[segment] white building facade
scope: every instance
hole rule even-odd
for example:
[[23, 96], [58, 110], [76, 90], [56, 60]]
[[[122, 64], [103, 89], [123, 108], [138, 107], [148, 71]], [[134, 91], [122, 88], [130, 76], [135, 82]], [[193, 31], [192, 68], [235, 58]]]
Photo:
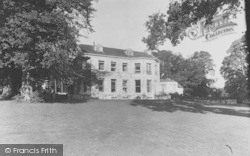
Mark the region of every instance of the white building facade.
[[130, 49], [125, 50], [110, 48], [106, 48], [99, 45], [89, 46], [91, 45], [81, 45], [81, 48], [85, 50], [85, 55], [90, 58], [88, 61], [92, 66], [93, 69], [106, 73], [98, 78], [98, 84], [91, 87], [91, 96], [96, 98], [103, 99], [134, 99], [138, 98], [143, 99], [155, 99], [155, 95], [158, 91], [160, 80], [160, 67], [159, 60], [152, 55], [148, 53], [144, 52], [137, 52]]
[[160, 80], [160, 84], [159, 91], [162, 93], [169, 94], [174, 93], [178, 93], [179, 95], [183, 95], [184, 89], [177, 81], [169, 79], [162, 79]]

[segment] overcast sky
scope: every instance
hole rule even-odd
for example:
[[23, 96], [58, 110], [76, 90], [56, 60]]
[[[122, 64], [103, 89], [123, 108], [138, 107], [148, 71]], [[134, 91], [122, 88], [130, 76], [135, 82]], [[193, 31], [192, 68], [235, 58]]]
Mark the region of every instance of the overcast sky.
[[[105, 47], [109, 47], [121, 49], [126, 49], [130, 48], [136, 51], [143, 51], [147, 49], [146, 44], [141, 41], [142, 37], [148, 36], [144, 25], [147, 20], [149, 15], [157, 12], [166, 13], [169, 4], [169, 0], [100, 0], [93, 6], [97, 9], [92, 20], [92, 24], [94, 27], [95, 33], [88, 34], [88, 38], [81, 38], [81, 43], [88, 44], [93, 44], [93, 42], [103, 45]], [[223, 59], [226, 55], [226, 51], [230, 46], [233, 41], [241, 37], [246, 29], [244, 14], [239, 14], [235, 20], [238, 25], [235, 28], [235, 33], [221, 36], [217, 39], [210, 41], [205, 42], [204, 39], [192, 40], [186, 38], [182, 43], [175, 47], [173, 47], [168, 41], [159, 49], [171, 50], [176, 53], [181, 53], [185, 57], [189, 56], [196, 51], [204, 50], [210, 52], [216, 66], [215, 70], [215, 74], [214, 78], [218, 81], [214, 84], [217, 87], [224, 87], [224, 80], [220, 74], [219, 70]]]

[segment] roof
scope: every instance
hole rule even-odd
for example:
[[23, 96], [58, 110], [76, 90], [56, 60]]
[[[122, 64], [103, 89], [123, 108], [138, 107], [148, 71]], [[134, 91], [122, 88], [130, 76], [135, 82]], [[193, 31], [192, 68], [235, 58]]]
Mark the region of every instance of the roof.
[[178, 88], [185, 88], [183, 86], [178, 83]]
[[160, 82], [177, 82], [177, 81], [170, 79], [161, 79]]
[[152, 55], [148, 54], [144, 52], [133, 51], [133, 56], [129, 55], [128, 55], [124, 52], [127, 50], [113, 48], [105, 47], [103, 47], [103, 52], [98, 52], [94, 50], [93, 45], [88, 45], [82, 44], [78, 46], [80, 46], [80, 47], [83, 51], [84, 52], [94, 54], [100, 55], [115, 56], [120, 57], [137, 58], [148, 58], [157, 59]]
[[175, 82], [179, 85], [176, 86], [179, 88], [185, 88], [176, 81], [171, 79], [161, 79], [160, 82]]

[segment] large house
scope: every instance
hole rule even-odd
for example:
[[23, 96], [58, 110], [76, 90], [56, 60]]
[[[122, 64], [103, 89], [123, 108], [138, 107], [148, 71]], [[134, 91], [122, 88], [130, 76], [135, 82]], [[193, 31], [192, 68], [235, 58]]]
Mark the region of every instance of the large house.
[[[95, 45], [80, 45], [80, 48], [84, 51], [84, 55], [90, 59], [87, 60], [90, 65], [92, 69], [104, 73], [98, 77], [98, 83], [90, 88], [85, 86], [83, 84], [79, 84], [78, 91], [74, 92], [81, 96], [84, 95], [89, 95], [94, 98], [105, 99], [134, 99], [138, 98], [143, 99], [155, 99], [160, 97], [158, 95], [168, 94], [173, 92], [177, 92], [181, 95], [183, 91], [178, 91], [178, 83], [174, 81], [176, 85], [171, 85], [172, 82], [160, 79], [160, 60], [155, 57], [148, 52], [140, 52], [134, 51], [130, 49], [123, 50], [121, 49], [109, 48], [93, 44]], [[55, 88], [56, 92], [61, 91], [66, 92], [65, 86], [61, 82], [57, 82], [58, 88]]]
[[98, 45], [90, 46], [92, 45], [81, 45], [81, 49], [85, 49], [85, 55], [89, 57], [89, 63], [93, 66], [91, 67], [100, 71], [106, 72], [105, 76], [99, 77], [98, 85], [91, 88], [91, 96], [96, 97], [100, 99], [126, 99], [143, 98], [154, 99], [155, 94], [157, 90], [157, 87], [160, 81], [159, 64], [159, 60], [152, 55], [148, 53], [144, 52], [137, 52], [130, 49], [122, 50], [123, 49], [108, 48]]

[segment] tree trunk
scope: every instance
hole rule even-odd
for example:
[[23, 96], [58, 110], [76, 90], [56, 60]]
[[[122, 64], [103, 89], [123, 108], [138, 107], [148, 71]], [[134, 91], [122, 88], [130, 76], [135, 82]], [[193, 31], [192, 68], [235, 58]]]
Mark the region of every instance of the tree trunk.
[[[248, 70], [248, 89], [250, 90], [250, 29], [249, 31], [250, 27], [250, 4], [249, 0], [245, 0], [246, 17], [246, 21], [247, 27], [246, 35], [247, 49], [247, 54]], [[250, 97], [250, 91], [249, 94], [248, 94]]]
[[30, 102], [31, 101], [31, 97], [33, 92], [32, 86], [29, 84], [27, 84], [23, 83], [21, 89], [21, 95], [24, 99], [22, 100]]
[[33, 91], [33, 89], [31, 85], [30, 75], [29, 72], [27, 72], [23, 71], [23, 76], [21, 90], [20, 88], [21, 95], [24, 99], [22, 100], [30, 102], [31, 100], [32, 95]]
[[20, 89], [22, 85], [22, 76], [23, 74], [21, 70], [16, 68], [12, 68], [14, 69], [11, 69], [8, 80], [8, 84], [11, 90], [11, 94], [10, 96], [12, 97], [20, 93]]

